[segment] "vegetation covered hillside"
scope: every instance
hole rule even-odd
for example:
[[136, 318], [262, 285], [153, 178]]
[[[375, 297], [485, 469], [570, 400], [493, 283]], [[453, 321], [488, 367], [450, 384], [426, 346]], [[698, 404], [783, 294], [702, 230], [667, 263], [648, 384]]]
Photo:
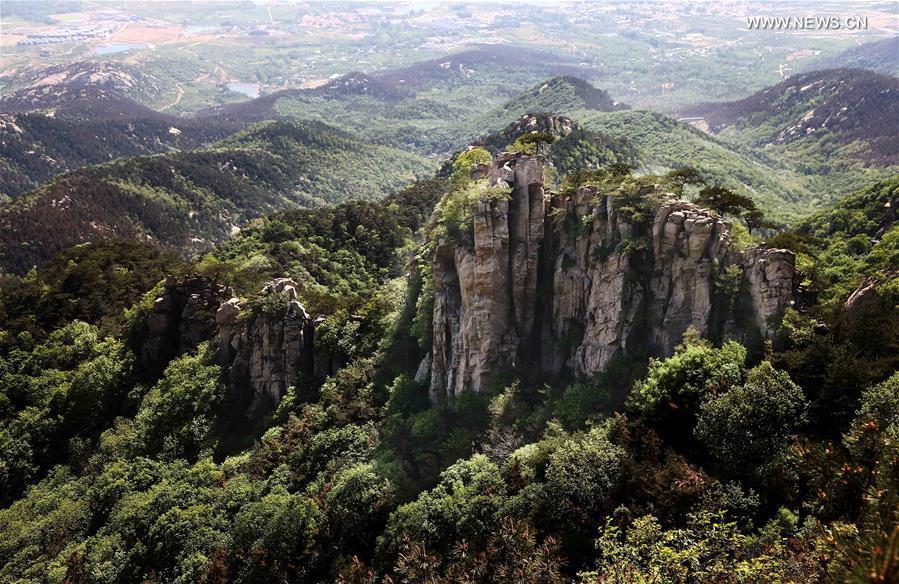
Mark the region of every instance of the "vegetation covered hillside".
[[895, 57], [899, 51], [899, 36], [892, 36], [881, 40], [859, 44], [831, 57], [817, 60], [813, 63], [813, 69], [857, 68], [865, 69], [886, 75], [899, 75], [899, 63]]
[[899, 165], [899, 78], [859, 69], [836, 69], [797, 74], [778, 84], [739, 101], [698, 106], [686, 114], [699, 117], [718, 138], [744, 150], [748, 147], [761, 150], [772, 158], [780, 159], [800, 177], [809, 190], [829, 194], [820, 201], [828, 203], [859, 188], [895, 173]]
[[618, 109], [626, 109], [626, 105], [620, 103], [611, 98], [608, 93], [577, 77], [559, 76], [550, 79], [522, 93], [510, 100], [499, 110], [492, 114], [498, 117], [508, 117], [525, 112], [550, 112], [571, 115], [575, 112], [586, 110], [601, 111], [612, 111]]
[[200, 120], [176, 117], [150, 109], [136, 100], [161, 83], [155, 76], [145, 72], [145, 68], [108, 62], [84, 62], [68, 66], [52, 66], [33, 70], [5, 71], [0, 80], [15, 87], [23, 83], [25, 87], [0, 98], [0, 197], [15, 197], [66, 171], [123, 157], [197, 148], [221, 139], [247, 125], [242, 121], [218, 119]]
[[851, 10], [832, 0], [579, 2], [199, 0], [0, 0], [0, 584], [899, 584], [899, 68], [895, 0], [854, 0]]
[[[796, 250], [809, 278], [777, 337], [763, 353], [751, 352], [733, 339], [714, 344], [688, 333], [672, 356], [637, 363], [611, 362], [607, 372], [578, 380], [539, 374], [531, 362], [497, 373], [481, 393], [467, 391], [432, 402], [419, 362], [430, 346], [429, 324], [442, 307], [434, 303], [434, 249], [460, 247], [479, 206], [503, 205], [509, 193], [485, 186], [477, 171], [493, 157], [476, 147], [456, 157], [445, 178], [421, 182], [381, 200], [282, 212], [253, 221], [234, 238], [188, 265], [144, 247], [89, 244], [65, 252], [47, 269], [11, 279], [0, 290], [3, 342], [0, 346], [0, 579], [5, 581], [455, 582], [892, 582], [899, 573], [898, 385], [895, 298], [858, 304], [857, 287], [869, 278], [881, 278], [897, 265], [894, 218], [883, 204], [895, 200], [895, 180], [859, 194], [824, 216], [770, 241]], [[322, 377], [297, 376], [273, 413], [238, 441], [229, 425], [232, 378], [217, 334], [174, 357], [158, 377], [140, 368], [144, 322], [153, 323], [170, 284], [187, 280], [213, 291], [226, 284], [245, 309], [235, 327], [264, 323], [274, 335], [298, 301], [315, 324], [313, 343], [320, 360], [338, 365]], [[647, 223], [657, 183], [678, 189], [688, 173], [636, 178], [621, 164], [576, 172], [550, 200], [560, 206], [587, 186], [609, 197], [610, 210], [636, 226]], [[560, 213], [554, 222], [560, 239], [574, 241], [588, 227]], [[646, 246], [624, 230], [620, 247], [638, 268]], [[261, 285], [272, 277], [290, 277], [297, 284], [279, 294]], [[111, 290], [129, 290], [131, 308], [118, 294], [106, 305], [94, 301]], [[830, 269], [838, 255], [853, 269]], [[153, 280], [164, 272], [171, 277], [151, 290]], [[841, 235], [818, 233], [832, 222]], [[875, 297], [896, 292], [887, 281]]]
[[350, 199], [373, 200], [400, 189], [405, 183], [428, 171], [429, 163], [423, 158], [357, 140], [328, 126], [312, 122], [263, 122], [207, 148], [142, 157], [127, 158], [66, 173], [0, 209], [2, 266], [20, 274], [69, 246], [86, 241], [115, 238], [146, 241], [184, 253], [201, 251], [223, 241], [247, 220], [275, 210], [295, 206], [313, 206]]
[[584, 129], [575, 121], [564, 116], [543, 113], [533, 114], [526, 113], [497, 132], [480, 138], [473, 145], [484, 149], [493, 155], [506, 151], [541, 155], [549, 164], [547, 182], [556, 187], [564, 177], [577, 171], [587, 172], [617, 164], [626, 166], [637, 164], [638, 153], [626, 139], [614, 139], [604, 134]]
[[0, 76], [4, 89], [13, 90], [2, 98], [3, 111], [10, 112], [36, 111], [66, 108], [68, 104], [86, 99], [112, 102], [127, 99], [137, 103], [145, 103], [160, 95], [164, 88], [164, 81], [144, 66], [110, 61], [80, 61], [75, 63], [61, 64], [45, 67], [21, 67], [4, 70]]
[[[479, 101], [480, 107], [471, 107], [471, 93], [478, 85], [475, 79], [465, 79], [466, 98], [461, 99], [442, 89], [402, 82], [399, 74], [369, 75], [351, 72], [316, 88], [280, 91], [245, 102], [224, 106], [199, 113], [201, 118], [214, 120], [222, 117], [237, 122], [278, 117], [319, 120], [364, 137], [373, 142], [411, 149], [424, 154], [446, 154], [489, 132], [497, 131], [510, 120], [527, 113], [551, 113], [567, 115], [593, 111], [608, 111], [623, 108], [605, 92], [576, 77], [566, 76], [554, 77], [518, 94], [519, 81], [510, 82], [509, 92], [497, 92]], [[542, 77], [545, 66], [535, 66], [539, 71], [528, 71], [525, 86]], [[433, 82], [457, 75], [456, 71], [445, 72], [441, 70]], [[495, 69], [491, 59], [486, 59], [483, 65]], [[456, 56], [464, 63], [468, 52]], [[426, 71], [430, 63], [415, 65]], [[499, 68], [503, 75], [510, 75], [506, 69]], [[485, 48], [484, 54], [493, 54]]]
[[121, 157], [197, 148], [223, 138], [238, 128], [233, 123], [209, 123], [163, 115], [143, 107], [123, 102], [120, 109], [108, 104], [101, 107], [93, 106], [93, 112], [72, 102], [64, 111], [54, 112], [53, 116], [38, 112], [12, 114], [0, 114], [0, 196], [13, 198], [60, 173], [91, 164], [105, 162]]
[[782, 221], [797, 218], [799, 211], [815, 204], [816, 197], [789, 168], [782, 167], [776, 160], [751, 154], [746, 156], [730, 145], [671, 117], [647, 111], [627, 110], [614, 112], [590, 114], [582, 119], [584, 127], [621, 140], [627, 140], [636, 150], [641, 166], [652, 173], [689, 166], [697, 169], [712, 182], [716, 182], [752, 199], [771, 218]]

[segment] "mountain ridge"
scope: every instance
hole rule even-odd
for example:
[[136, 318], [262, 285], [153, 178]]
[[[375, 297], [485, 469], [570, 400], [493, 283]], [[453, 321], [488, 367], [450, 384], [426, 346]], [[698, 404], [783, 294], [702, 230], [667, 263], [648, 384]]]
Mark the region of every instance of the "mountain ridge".
[[863, 149], [852, 154], [874, 165], [894, 165], [899, 163], [899, 79], [860, 69], [832, 69], [794, 75], [780, 83], [738, 101], [719, 104], [701, 104], [682, 113], [687, 116], [701, 116], [713, 134], [719, 134], [728, 129], [738, 132], [745, 131], [749, 140], [759, 148], [817, 139], [822, 132], [832, 144], [830, 149], [857, 141], [864, 144]]
[[340, 131], [317, 122], [268, 121], [259, 123], [207, 148], [123, 159], [68, 172], [0, 209], [0, 261], [5, 268], [21, 273], [74, 243], [111, 237], [143, 240], [188, 254], [199, 252], [225, 240], [238, 226], [252, 217], [295, 205], [315, 206], [351, 198], [372, 200], [397, 190], [430, 168], [424, 159], [381, 146], [361, 142]]

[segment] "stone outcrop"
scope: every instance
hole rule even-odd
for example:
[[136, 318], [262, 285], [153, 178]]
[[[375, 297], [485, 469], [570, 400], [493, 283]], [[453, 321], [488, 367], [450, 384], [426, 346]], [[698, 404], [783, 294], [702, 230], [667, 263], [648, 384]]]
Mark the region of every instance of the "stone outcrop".
[[297, 282], [287, 278], [279, 278], [266, 285], [262, 292], [260, 305], [266, 307], [244, 317], [239, 300], [232, 299], [221, 305], [216, 314], [218, 333], [218, 355], [222, 365], [226, 367], [230, 395], [244, 395], [249, 391], [252, 396], [247, 410], [250, 418], [257, 418], [273, 411], [290, 386], [303, 376], [313, 377], [314, 369], [313, 343], [314, 327], [313, 319], [297, 299]]
[[[223, 368], [230, 406], [237, 411], [231, 413], [257, 419], [273, 411], [289, 387], [305, 376], [309, 379], [316, 378], [316, 360], [313, 347], [314, 321], [297, 299], [297, 283], [287, 278], [276, 279], [266, 285], [259, 298], [259, 308], [250, 310], [243, 306], [230, 289], [198, 276], [167, 280], [163, 293], [157, 298], [138, 335], [136, 347], [144, 369], [151, 378], [158, 378], [172, 359], [182, 354], [195, 351], [201, 342], [210, 341], [215, 343], [217, 361]], [[325, 365], [319, 364], [319, 369], [329, 374], [334, 364], [329, 360]]]
[[791, 299], [795, 269], [793, 253], [782, 250], [755, 248], [737, 253], [730, 244], [729, 225], [713, 213], [647, 185], [624, 201], [622, 194], [605, 194], [583, 187], [567, 198], [545, 193], [542, 161], [535, 157], [503, 153], [490, 167], [476, 170], [492, 184], [511, 187], [511, 197], [480, 199], [473, 216], [473, 236], [469, 242], [437, 241], [433, 270], [435, 285], [432, 349], [417, 373], [423, 379], [430, 368], [431, 399], [468, 390], [481, 392], [494, 374], [520, 366], [535, 367], [549, 374], [592, 375], [603, 371], [616, 355], [669, 355], [690, 326], [704, 336], [770, 339]]
[[889, 293], [881, 289], [886, 282], [899, 280], [899, 271], [888, 274], [884, 277], [871, 276], [862, 281], [846, 300], [844, 304], [844, 316], [851, 321], [856, 321], [872, 314], [889, 314], [890, 309], [893, 305], [893, 299]]
[[231, 296], [231, 290], [199, 276], [191, 276], [183, 278], [170, 278], [166, 281], [162, 294], [155, 299], [153, 307], [137, 334], [136, 347], [143, 370], [152, 378], [158, 378], [172, 359], [179, 355], [196, 350], [200, 343], [213, 337], [216, 331], [216, 313], [223, 300]]

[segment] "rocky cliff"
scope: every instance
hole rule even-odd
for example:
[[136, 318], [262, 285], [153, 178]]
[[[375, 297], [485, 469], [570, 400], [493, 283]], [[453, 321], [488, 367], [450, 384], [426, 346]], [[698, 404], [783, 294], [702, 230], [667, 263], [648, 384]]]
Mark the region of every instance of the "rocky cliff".
[[316, 363], [313, 349], [314, 321], [297, 299], [297, 283], [287, 278], [280, 278], [266, 284], [253, 307], [244, 307], [228, 288], [197, 276], [168, 280], [136, 336], [137, 351], [140, 356], [144, 371], [152, 378], [158, 378], [171, 360], [178, 355], [196, 350], [201, 342], [210, 341], [215, 343], [215, 355], [224, 372], [232, 414], [238, 417], [244, 414], [250, 419], [259, 419], [272, 412], [290, 386], [305, 377], [310, 380], [330, 373], [330, 363]]
[[266, 285], [261, 294], [260, 308], [245, 316], [239, 301], [233, 298], [220, 306], [215, 316], [218, 333], [218, 358], [226, 369], [229, 394], [233, 396], [251, 396], [247, 411], [250, 418], [258, 418], [274, 410], [289, 387], [303, 377], [313, 378], [315, 364], [313, 348], [314, 324], [312, 318], [297, 299], [297, 283], [288, 278], [279, 278]]
[[159, 378], [170, 361], [179, 355], [196, 350], [201, 343], [213, 337], [216, 333], [215, 314], [223, 302], [232, 295], [230, 289], [198, 276], [191, 276], [182, 278], [168, 278], [161, 294], [155, 299], [152, 308], [134, 334], [132, 341], [145, 374], [153, 379]]
[[551, 375], [568, 374], [583, 377], [601, 372], [616, 356], [669, 355], [689, 327], [710, 338], [737, 337], [747, 342], [771, 339], [791, 298], [795, 270], [793, 254], [784, 250], [756, 248], [736, 252], [731, 244], [728, 224], [713, 213], [650, 186], [634, 187], [634, 193], [605, 193], [584, 186], [565, 197], [545, 192], [543, 162], [537, 157], [503, 154], [489, 167], [476, 170], [489, 184], [510, 187], [510, 197], [483, 198], [476, 203], [471, 241], [437, 241], [433, 269], [435, 287], [432, 349], [421, 366], [418, 377], [425, 377], [429, 365], [431, 400], [468, 390], [482, 391], [493, 374], [521, 366], [535, 367]]

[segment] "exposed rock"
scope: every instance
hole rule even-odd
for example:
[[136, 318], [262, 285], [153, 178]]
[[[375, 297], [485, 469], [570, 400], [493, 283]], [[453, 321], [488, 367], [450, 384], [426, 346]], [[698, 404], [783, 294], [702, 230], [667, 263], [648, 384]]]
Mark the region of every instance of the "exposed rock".
[[199, 276], [191, 276], [184, 278], [171, 278], [166, 281], [163, 293], [156, 299], [152, 310], [146, 319], [143, 329], [138, 331], [136, 347], [144, 371], [152, 378], [159, 377], [172, 359], [179, 355], [196, 350], [199, 344], [215, 335], [217, 324], [217, 313], [223, 301], [232, 295], [231, 290]]
[[[522, 365], [533, 365], [550, 374], [592, 375], [603, 371], [615, 355], [642, 354], [669, 355], [690, 326], [706, 337], [746, 336], [748, 330], [761, 339], [771, 339], [792, 296], [795, 257], [789, 251], [757, 248], [737, 253], [730, 248], [728, 224], [713, 213], [646, 185], [639, 194], [656, 202], [640, 214], [620, 203], [620, 195], [602, 194], [591, 188], [580, 188], [571, 197], [561, 198], [544, 193], [543, 162], [537, 157], [502, 154], [489, 169], [478, 169], [493, 184], [506, 184], [513, 189], [509, 200], [481, 199], [474, 213], [472, 243], [438, 242], [434, 264], [435, 291], [430, 389], [433, 401], [465, 390], [482, 391], [495, 373]], [[730, 266], [738, 266], [737, 288], [730, 291], [722, 284]]]
[[542, 162], [534, 157], [510, 156], [498, 159], [487, 179], [495, 184], [504, 181], [512, 187], [511, 199], [481, 200], [475, 212], [473, 245], [456, 247], [446, 243], [438, 244], [434, 275], [437, 289], [434, 312], [434, 339], [431, 390], [432, 398], [445, 391], [455, 395], [467, 387], [480, 392], [487, 377], [496, 370], [517, 365], [518, 347], [540, 340], [533, 325], [535, 317], [539, 255], [545, 231], [543, 176]]
[[845, 317], [851, 322], [860, 320], [873, 315], [885, 315], [894, 312], [894, 296], [882, 289], [885, 283], [899, 279], [899, 272], [888, 273], [885, 277], [871, 276], [862, 281], [847, 299], [844, 306]]
[[274, 410], [289, 387], [307, 374], [310, 379], [334, 373], [341, 363], [330, 357], [321, 368], [323, 375], [315, 376], [316, 357], [313, 348], [314, 322], [297, 298], [298, 284], [289, 278], [274, 279], [263, 288], [262, 297], [267, 299], [265, 311], [247, 311], [229, 289], [198, 276], [186, 278], [169, 280], [137, 336], [136, 348], [145, 371], [151, 378], [158, 378], [171, 360], [179, 355], [194, 351], [203, 341], [215, 341], [217, 363], [222, 366], [228, 391], [230, 414], [236, 418], [258, 419]]
[[736, 256], [736, 260], [743, 267], [744, 277], [743, 293], [749, 295], [754, 321], [763, 338], [770, 339], [779, 327], [785, 310], [791, 301], [794, 286], [795, 266], [795, 254], [787, 250], [779, 249], [752, 248]]
[[431, 353], [427, 353], [420, 363], [414, 377], [414, 380], [419, 383], [423, 383], [427, 381], [430, 376], [431, 364]]
[[222, 305], [216, 316], [219, 326], [219, 357], [226, 366], [230, 396], [251, 395], [248, 407], [248, 417], [259, 418], [273, 411], [288, 389], [303, 375], [313, 376], [314, 359], [313, 344], [314, 327], [313, 320], [296, 298], [297, 283], [287, 278], [280, 278], [266, 285], [262, 293], [263, 298], [268, 297], [269, 310], [251, 314], [244, 318], [238, 301], [233, 299]]

